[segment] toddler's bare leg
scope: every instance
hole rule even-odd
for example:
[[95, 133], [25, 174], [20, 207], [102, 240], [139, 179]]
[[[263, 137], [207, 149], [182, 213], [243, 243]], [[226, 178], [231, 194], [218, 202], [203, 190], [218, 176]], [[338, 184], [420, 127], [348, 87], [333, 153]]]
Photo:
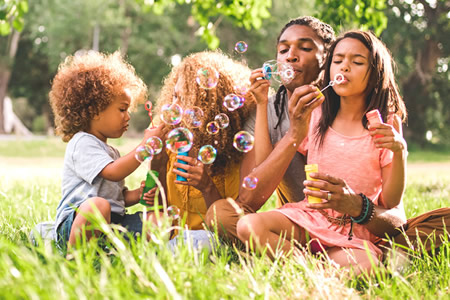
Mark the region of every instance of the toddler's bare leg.
[[[101, 214], [105, 220], [105, 222], [109, 224], [111, 221], [111, 208], [110, 204], [106, 199], [99, 197], [94, 197], [90, 198], [80, 205], [72, 225], [68, 243], [69, 247], [75, 245], [77, 237], [80, 238], [82, 231], [89, 223], [85, 216], [94, 213], [94, 205]], [[91, 231], [88, 230], [85, 232], [87, 240], [91, 238]], [[99, 232], [95, 231], [96, 236]]]

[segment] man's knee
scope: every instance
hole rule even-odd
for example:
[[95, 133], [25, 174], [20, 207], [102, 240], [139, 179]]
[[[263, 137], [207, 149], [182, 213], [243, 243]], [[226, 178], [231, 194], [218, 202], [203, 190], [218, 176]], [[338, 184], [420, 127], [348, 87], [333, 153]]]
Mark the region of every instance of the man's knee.
[[206, 214], [206, 222], [209, 227], [213, 228], [217, 227], [217, 230], [221, 233], [235, 227], [238, 219], [238, 215], [233, 209], [229, 201], [233, 201], [226, 199], [222, 199], [213, 203], [208, 210]]

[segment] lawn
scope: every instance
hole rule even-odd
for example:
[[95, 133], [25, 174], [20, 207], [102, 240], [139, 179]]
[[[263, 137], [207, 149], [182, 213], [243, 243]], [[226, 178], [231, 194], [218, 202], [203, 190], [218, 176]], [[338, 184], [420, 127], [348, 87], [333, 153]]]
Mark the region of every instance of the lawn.
[[[60, 198], [60, 176], [65, 146], [59, 139], [41, 139], [37, 140], [9, 140], [0, 142], [0, 299], [133, 299], [137, 298], [158, 299], [272, 299], [321, 298], [444, 299], [450, 298], [450, 244], [447, 238], [440, 252], [430, 255], [418, 249], [408, 264], [399, 266], [390, 260], [371, 275], [356, 277], [345, 271], [338, 269], [326, 260], [315, 257], [277, 259], [273, 262], [263, 255], [249, 255], [226, 246], [219, 247], [211, 254], [193, 251], [188, 245], [179, 245], [175, 250], [175, 255], [166, 247], [168, 224], [164, 224], [163, 229], [151, 228], [154, 237], [151, 242], [141, 239], [128, 243], [119, 235], [105, 228], [110, 244], [106, 252], [94, 241], [82, 246], [67, 259], [52, 248], [42, 245], [35, 247], [28, 241], [28, 234], [37, 223], [54, 219], [56, 207]], [[450, 206], [450, 153], [415, 152], [410, 154], [408, 168], [408, 184], [404, 201], [407, 218], [438, 207]], [[145, 168], [141, 167], [127, 179], [127, 185], [134, 188], [145, 175]], [[131, 149], [136, 141], [124, 138], [116, 141], [114, 145], [123, 153]], [[273, 196], [265, 208], [273, 207], [275, 201]]]

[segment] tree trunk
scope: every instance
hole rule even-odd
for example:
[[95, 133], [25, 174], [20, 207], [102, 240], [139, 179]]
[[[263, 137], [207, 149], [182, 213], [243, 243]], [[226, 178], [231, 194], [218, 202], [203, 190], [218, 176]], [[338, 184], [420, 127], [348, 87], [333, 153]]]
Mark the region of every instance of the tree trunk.
[[8, 86], [11, 74], [11, 71], [18, 46], [20, 35], [18, 31], [14, 30], [8, 44], [8, 52], [3, 59], [0, 60], [0, 134], [5, 134], [4, 121], [4, 100], [7, 94]]
[[[405, 102], [408, 109], [408, 119], [413, 120], [405, 130], [405, 136], [407, 140], [413, 141], [423, 147], [426, 142], [425, 136], [428, 130], [427, 125], [427, 117], [426, 112], [430, 109], [437, 109], [432, 107], [433, 103], [429, 101], [432, 90], [430, 90], [433, 75], [435, 72], [437, 63], [443, 52], [439, 48], [438, 43], [439, 37], [431, 36], [426, 39], [422, 48], [417, 51], [415, 67], [411, 74], [402, 83], [402, 88]], [[430, 24], [434, 24], [433, 20], [428, 19]]]

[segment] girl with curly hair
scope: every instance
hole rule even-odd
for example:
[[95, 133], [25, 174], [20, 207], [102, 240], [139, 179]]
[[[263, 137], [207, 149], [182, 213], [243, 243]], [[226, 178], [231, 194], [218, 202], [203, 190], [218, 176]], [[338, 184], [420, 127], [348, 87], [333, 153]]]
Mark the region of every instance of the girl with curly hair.
[[[166, 79], [157, 103], [157, 112], [161, 112], [162, 105], [173, 103], [175, 97], [178, 104], [184, 109], [199, 107], [203, 112], [202, 123], [200, 127], [187, 123], [180, 124], [193, 132], [193, 145], [187, 156], [178, 155], [166, 150], [167, 156], [155, 156], [154, 160], [167, 159], [166, 168], [159, 170], [160, 176], [165, 176], [166, 182], [167, 200], [170, 205], [175, 205], [180, 209], [181, 215], [190, 229], [203, 229], [203, 224], [207, 208], [217, 200], [229, 197], [236, 199], [239, 191], [240, 181], [239, 164], [243, 155], [233, 147], [233, 139], [235, 134], [242, 129], [245, 121], [254, 103], [254, 99], [246, 99], [241, 107], [233, 111], [229, 111], [223, 104], [225, 97], [230, 94], [240, 94], [248, 80], [251, 71], [247, 66], [231, 59], [220, 52], [206, 52], [195, 53], [183, 59], [181, 63], [173, 69]], [[196, 80], [198, 71], [203, 68], [214, 68], [218, 73], [218, 82], [214, 88], [206, 89], [199, 85]], [[221, 129], [215, 134], [208, 133], [205, 126], [220, 113], [226, 114], [229, 119], [228, 127]], [[217, 150], [217, 156], [213, 164], [204, 164], [197, 159], [200, 148], [205, 145], [211, 145]], [[186, 181], [176, 180], [177, 175], [183, 177]], [[188, 164], [176, 162], [182, 161]]]
[[[124, 185], [124, 179], [138, 167], [139, 163], [135, 158], [135, 149], [121, 158], [118, 150], [108, 144], [109, 138], [120, 138], [128, 128], [130, 118], [129, 109], [134, 107], [136, 103], [145, 101], [147, 89], [144, 83], [136, 74], [133, 67], [124, 61], [118, 52], [110, 55], [90, 51], [86, 54], [68, 57], [59, 67], [51, 87], [50, 101], [55, 117], [56, 133], [61, 136], [64, 142], [68, 142], [65, 155], [62, 178], [62, 198], [57, 208], [55, 228], [58, 245], [63, 248], [74, 245], [89, 223], [86, 217], [97, 209], [108, 223], [119, 223], [133, 232], [141, 232], [142, 222], [138, 214], [131, 215], [125, 214], [125, 207], [138, 203], [143, 187], [130, 191]], [[163, 125], [155, 129], [146, 130], [141, 145], [151, 136], [163, 135]], [[92, 233], [86, 229], [86, 238], [90, 238]]]

